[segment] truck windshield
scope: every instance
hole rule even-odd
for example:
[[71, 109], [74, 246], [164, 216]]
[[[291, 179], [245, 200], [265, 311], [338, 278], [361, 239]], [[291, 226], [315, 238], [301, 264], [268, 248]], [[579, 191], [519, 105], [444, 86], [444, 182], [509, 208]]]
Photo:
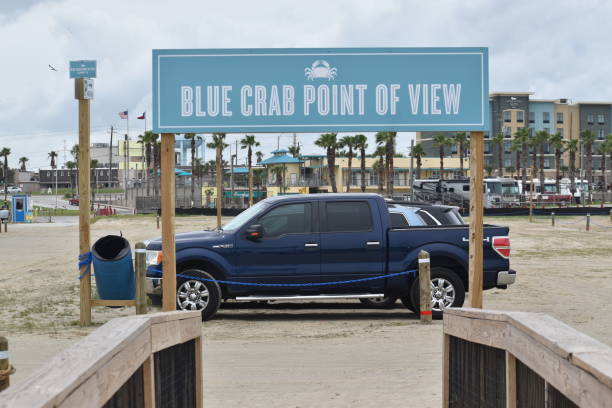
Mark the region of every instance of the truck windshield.
[[501, 182], [486, 182], [486, 193], [493, 194], [502, 194]]
[[244, 211], [234, 218], [229, 222], [222, 227], [223, 231], [232, 231], [237, 229], [241, 227], [245, 222], [254, 217], [268, 207], [268, 204], [264, 203], [264, 201], [261, 201]]
[[515, 183], [502, 183], [502, 194], [506, 195], [510, 195], [519, 194], [518, 185]]

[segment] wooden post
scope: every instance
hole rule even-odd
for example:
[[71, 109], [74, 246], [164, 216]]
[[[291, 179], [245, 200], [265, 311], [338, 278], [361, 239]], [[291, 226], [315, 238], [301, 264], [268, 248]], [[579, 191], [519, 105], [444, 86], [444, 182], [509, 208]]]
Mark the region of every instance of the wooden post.
[[[79, 127], [79, 216], [79, 254], [84, 254], [90, 252], [90, 100], [86, 99], [78, 99], [78, 105]], [[80, 281], [80, 326], [88, 326], [91, 324], [91, 274], [87, 273]], [[83, 78], [75, 79], [76, 94], [79, 95], [79, 89], [83, 89]], [[79, 271], [82, 276], [85, 271], [91, 265], [86, 265]]]
[[221, 160], [222, 147], [217, 145], [216, 152], [216, 165], [217, 169], [216, 173], [217, 197], [217, 208], [216, 212], [217, 216], [217, 227], [221, 228], [222, 223], [221, 216], [222, 218], [222, 213], [223, 199], [222, 195], [223, 189], [222, 182], [223, 184], [223, 168]]
[[135, 258], [136, 280], [136, 314], [146, 314], [147, 312], [146, 280], [146, 245], [141, 240], [135, 244]]
[[201, 335], [194, 339], [195, 355], [195, 364], [196, 398], [196, 408], [202, 408], [204, 400], [203, 365], [203, 357], [202, 348], [203, 344]]
[[144, 407], [147, 408], [155, 408], [155, 381], [154, 358], [152, 354], [144, 361], [143, 365]]
[[586, 218], [586, 231], [590, 231], [590, 213], [587, 213]]
[[516, 358], [510, 353], [506, 350], [506, 408], [517, 408], [516, 381]]
[[470, 139], [470, 208], [469, 231], [469, 304], [471, 308], [482, 308], [483, 274], [483, 163], [484, 159], [483, 154], [484, 135], [483, 132], [471, 132]]
[[162, 230], [163, 274], [162, 287], [162, 311], [172, 311], [176, 310], [176, 266], [175, 241], [175, 226], [174, 222], [175, 212], [175, 176], [174, 172], [175, 162], [175, 156], [174, 151], [175, 141], [174, 134], [167, 134], [162, 134], [161, 145], [161, 208]]
[[450, 382], [450, 335], [446, 334], [443, 334], [443, 375], [442, 379], [443, 383], [442, 385], [443, 389], [443, 403], [442, 408], [449, 408]]
[[159, 215], [156, 215], [156, 226], [158, 230], [160, 227], [160, 219]]
[[553, 228], [555, 225], [555, 213], [553, 212], [551, 212], [551, 222]]
[[4, 337], [0, 335], [0, 391], [1, 391], [9, 387], [10, 383], [10, 376], [14, 371], [11, 367], [9, 362], [8, 345], [8, 340]]
[[421, 250], [418, 255], [419, 277], [420, 301], [420, 322], [427, 324], [432, 322], [432, 315], [431, 304], [432, 300], [430, 270], [430, 258], [428, 252]]

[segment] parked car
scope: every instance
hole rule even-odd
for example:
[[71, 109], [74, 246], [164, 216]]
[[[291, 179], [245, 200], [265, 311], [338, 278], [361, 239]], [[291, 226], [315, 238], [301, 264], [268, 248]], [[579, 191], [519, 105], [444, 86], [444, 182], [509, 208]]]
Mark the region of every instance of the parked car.
[[[246, 301], [306, 299], [379, 297], [399, 297], [408, 309], [419, 311], [419, 288], [416, 270], [418, 266], [418, 253], [423, 250], [429, 251], [431, 262], [432, 306], [434, 317], [440, 318], [445, 307], [462, 307], [468, 287], [468, 227], [464, 225], [444, 225], [398, 228], [391, 226], [387, 202], [378, 194], [315, 194], [278, 196], [261, 201], [240, 214], [218, 230], [176, 234], [177, 310], [201, 310], [203, 319], [209, 319], [217, 312], [222, 298]], [[515, 280], [516, 272], [510, 269], [509, 259], [510, 251], [507, 227], [486, 225], [484, 229], [483, 274], [483, 289], [505, 288]], [[162, 241], [158, 238], [148, 242], [146, 254], [147, 261], [148, 293], [152, 296], [161, 296], [162, 262]], [[348, 284], [316, 286], [310, 284], [348, 280], [359, 280]], [[263, 286], [271, 283], [303, 286]], [[242, 284], [218, 283], [219, 280], [237, 282]]]
[[72, 205], [78, 206], [79, 204], [79, 198], [77, 197], [73, 197], [68, 200], [69, 204]]
[[22, 193], [22, 188], [21, 188], [17, 186], [8, 186], [7, 188], [7, 192], [13, 194]]

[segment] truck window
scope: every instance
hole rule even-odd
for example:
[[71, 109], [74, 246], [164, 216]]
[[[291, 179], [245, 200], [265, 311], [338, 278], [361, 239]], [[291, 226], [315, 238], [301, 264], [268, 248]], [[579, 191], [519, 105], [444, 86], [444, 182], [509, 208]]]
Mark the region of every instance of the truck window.
[[349, 202], [327, 202], [325, 207], [327, 224], [326, 232], [346, 232], [369, 231], [373, 229], [373, 225], [371, 212], [369, 204], [363, 201], [353, 201]]
[[311, 232], [311, 207], [310, 203], [298, 203], [292, 204], [282, 205], [274, 208], [260, 218], [258, 222], [261, 224], [264, 230], [264, 238], [270, 238], [277, 237], [284, 234], [299, 233], [307, 233]]
[[395, 213], [390, 213], [391, 224], [392, 228], [400, 228], [407, 227], [410, 225], [409, 224], [403, 214]]
[[437, 226], [441, 224], [428, 212], [423, 210], [422, 210], [420, 210], [417, 212], [421, 217], [427, 226]]

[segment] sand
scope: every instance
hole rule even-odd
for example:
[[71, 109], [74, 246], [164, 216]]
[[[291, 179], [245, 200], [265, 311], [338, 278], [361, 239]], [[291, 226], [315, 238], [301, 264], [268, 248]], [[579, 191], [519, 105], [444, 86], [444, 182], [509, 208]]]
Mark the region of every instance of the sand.
[[[261, 305], [227, 303], [213, 320], [203, 323], [205, 370], [205, 403], [207, 407], [340, 407], [403, 406], [440, 407], [441, 377], [441, 322], [425, 327], [400, 304], [389, 310], [368, 309], [356, 301]], [[10, 225], [9, 234], [0, 234], [0, 332], [9, 338], [12, 364], [18, 368], [11, 381], [16, 384], [56, 353], [112, 318], [132, 314], [134, 309], [94, 308], [94, 328], [78, 328], [78, 286], [76, 263], [78, 243], [77, 225], [68, 221], [52, 224]], [[518, 282], [507, 290], [495, 289], [484, 293], [485, 308], [545, 312], [612, 346], [612, 305], [607, 297], [612, 291], [612, 226], [607, 217], [593, 217], [593, 231], [584, 232], [584, 222], [575, 217], [557, 217], [558, 226], [553, 229], [547, 219], [539, 218], [532, 225], [524, 218], [488, 218], [486, 222], [510, 226], [512, 243], [511, 266], [519, 272]], [[160, 235], [153, 217], [100, 220], [92, 225], [92, 242], [104, 235], [121, 233], [132, 242]], [[214, 224], [214, 217], [177, 217], [177, 232], [209, 227]]]

